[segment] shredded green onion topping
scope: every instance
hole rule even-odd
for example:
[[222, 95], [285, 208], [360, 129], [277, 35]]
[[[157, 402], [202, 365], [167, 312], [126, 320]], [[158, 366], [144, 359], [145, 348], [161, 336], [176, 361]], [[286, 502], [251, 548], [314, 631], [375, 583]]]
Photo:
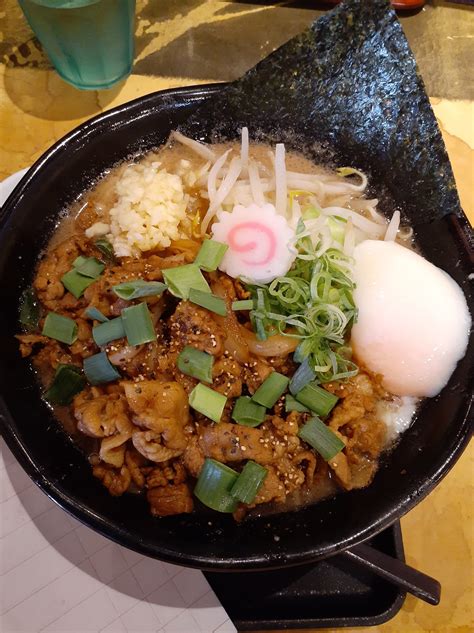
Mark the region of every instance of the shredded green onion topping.
[[[354, 284], [351, 278], [353, 260], [335, 247], [323, 251], [321, 242], [313, 243], [304, 223], [300, 219], [294, 248], [297, 253], [295, 261], [286, 275], [275, 279], [270, 284], [248, 284], [255, 306], [249, 315], [257, 338], [264, 339], [277, 333], [298, 338], [300, 342], [294, 356], [295, 361], [302, 363], [306, 358], [319, 383], [348, 378], [357, 374], [358, 368], [348, 355], [345, 340], [350, 329], [356, 318], [356, 308], [353, 298]], [[317, 215], [317, 210], [311, 210]]]

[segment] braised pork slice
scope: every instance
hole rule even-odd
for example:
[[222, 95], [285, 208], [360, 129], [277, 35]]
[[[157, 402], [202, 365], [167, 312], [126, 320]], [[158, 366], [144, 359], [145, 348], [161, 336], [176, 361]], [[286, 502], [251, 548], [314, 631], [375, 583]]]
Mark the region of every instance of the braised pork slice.
[[180, 351], [186, 344], [206, 352], [214, 356], [220, 356], [223, 352], [224, 333], [221, 328], [217, 325], [209, 311], [187, 301], [181, 301], [178, 305], [174, 313], [169, 320], [169, 324], [171, 337], [170, 347], [171, 351]]
[[376, 472], [379, 456], [385, 446], [386, 428], [382, 421], [378, 419], [376, 412], [376, 402], [386, 395], [380, 384], [380, 379], [365, 372], [361, 371], [358, 375], [344, 383], [338, 383], [326, 385], [327, 389], [335, 393], [341, 399], [333, 411], [329, 423], [330, 428], [340, 436], [345, 445], [345, 449], [329, 462], [340, 484], [346, 489], [361, 488], [368, 485]]
[[189, 409], [187, 396], [182, 386], [175, 382], [161, 382], [154, 380], [146, 380], [138, 382], [124, 381], [120, 384], [124, 390], [127, 401], [132, 413], [132, 420], [136, 426], [146, 429], [145, 431], [135, 430], [132, 436], [132, 441], [135, 448], [146, 457], [154, 462], [162, 462], [182, 454], [186, 447], [187, 442], [184, 429], [188, 421]]

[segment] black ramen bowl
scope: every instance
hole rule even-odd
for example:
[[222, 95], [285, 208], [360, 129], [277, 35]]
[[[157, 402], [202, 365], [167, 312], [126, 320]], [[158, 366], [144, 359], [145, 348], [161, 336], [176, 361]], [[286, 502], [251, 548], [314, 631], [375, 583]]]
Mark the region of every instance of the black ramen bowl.
[[[43, 491], [79, 520], [119, 543], [144, 554], [170, 562], [199, 568], [224, 570], [261, 569], [294, 565], [326, 557], [371, 537], [401, 517], [429, 493], [453, 465], [470, 439], [470, 414], [474, 361], [472, 336], [468, 351], [439, 396], [424, 401], [413, 425], [404, 433], [395, 449], [383, 459], [373, 483], [365, 489], [341, 494], [295, 512], [249, 519], [238, 525], [228, 515], [200, 513], [164, 518], [153, 518], [143, 497], [130, 494], [114, 499], [92, 475], [87, 458], [56, 422], [42, 395], [29, 362], [20, 358], [15, 334], [19, 331], [18, 308], [22, 291], [30, 285], [38, 258], [56, 224], [60, 212], [109, 168], [128, 156], [155, 148], [164, 143], [173, 128], [190, 129], [203, 138], [213, 136], [206, 125], [221, 114], [219, 134], [234, 138], [238, 136], [240, 109], [233, 119], [231, 111], [235, 98], [226, 86], [204, 86], [155, 93], [125, 105], [86, 122], [55, 145], [29, 170], [3, 207], [0, 222], [0, 279], [2, 292], [0, 378], [0, 429], [7, 443], [28, 474]], [[471, 267], [468, 225], [458, 207], [457, 194], [450, 191], [451, 170], [436, 134], [430, 142], [438, 161], [437, 169], [443, 169], [442, 186], [436, 191], [419, 170], [415, 178], [411, 173], [416, 156], [408, 166], [402, 151], [391, 147], [391, 171], [377, 170], [386, 155], [387, 139], [381, 134], [378, 151], [373, 137], [368, 140], [357, 126], [357, 146], [343, 135], [326, 139], [343, 161], [350, 152], [355, 166], [367, 170], [373, 177], [374, 187], [384, 191], [385, 208], [401, 207], [415, 230], [417, 242], [425, 257], [448, 272], [463, 287], [473, 313], [473, 302], [467, 279]], [[302, 150], [315, 159], [328, 158], [327, 145], [309, 132], [289, 134], [291, 118], [296, 122], [306, 115], [296, 110], [280, 118], [284, 126], [265, 129], [265, 122], [259, 122], [260, 135], [270, 140], [284, 137], [290, 149]], [[419, 205], [433, 204], [437, 197], [444, 200], [442, 208], [422, 214]], [[407, 195], [417, 189], [423, 197], [407, 202]], [[417, 115], [426, 122], [427, 115], [420, 100]], [[302, 55], [301, 39], [294, 54]], [[359, 8], [358, 0], [348, 4]], [[389, 26], [395, 20], [389, 13]]]
[[[148, 555], [172, 562], [209, 569], [256, 569], [300, 563], [326, 556], [366, 539], [392, 523], [424, 497], [451, 467], [469, 439], [469, 373], [472, 369], [472, 350], [459, 364], [449, 384], [438, 397], [426, 400], [414, 424], [403, 436], [397, 447], [383, 462], [374, 482], [366, 489], [343, 494], [295, 512], [255, 519], [236, 525], [231, 517], [218, 514], [196, 514], [158, 519], [151, 517], [145, 499], [132, 495], [114, 499], [93, 476], [87, 459], [62, 430], [43, 400], [29, 363], [20, 359], [14, 334], [19, 331], [18, 308], [21, 291], [30, 282], [36, 261], [65, 204], [74, 199], [108, 168], [131, 153], [145, 151], [165, 142], [171, 129], [175, 129], [206, 99], [222, 88], [209, 86], [157, 93], [129, 104], [86, 123], [53, 147], [25, 176], [3, 208], [0, 241], [0, 272], [3, 298], [0, 330], [2, 342], [0, 420], [2, 433], [7, 443], [29, 475], [52, 498], [81, 521], [121, 544]], [[449, 217], [417, 229], [417, 234], [425, 256], [455, 276], [458, 259], [464, 264], [467, 256], [454, 222]]]

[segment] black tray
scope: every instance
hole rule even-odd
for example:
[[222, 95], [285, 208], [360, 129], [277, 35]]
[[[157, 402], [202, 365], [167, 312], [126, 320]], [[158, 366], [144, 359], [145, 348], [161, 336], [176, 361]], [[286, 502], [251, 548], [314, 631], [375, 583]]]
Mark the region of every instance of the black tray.
[[[271, 571], [231, 573], [216, 573], [206, 572], [205, 576], [236, 627], [240, 631], [277, 630], [316, 628], [368, 626], [378, 625], [392, 618], [401, 608], [406, 594], [393, 585], [383, 580], [365, 567], [350, 560], [342, 553], [312, 564]], [[385, 553], [405, 561], [400, 525], [398, 522], [377, 535], [367, 543]]]

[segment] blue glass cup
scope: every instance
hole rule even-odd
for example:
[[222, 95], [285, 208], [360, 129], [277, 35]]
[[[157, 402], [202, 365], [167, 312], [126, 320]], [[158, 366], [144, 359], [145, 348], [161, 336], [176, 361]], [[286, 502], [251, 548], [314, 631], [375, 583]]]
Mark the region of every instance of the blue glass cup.
[[109, 88], [129, 75], [132, 69], [134, 53], [134, 34], [135, 0], [19, 0], [20, 5], [29, 23], [59, 75], [66, 81], [79, 89], [92, 90]]

